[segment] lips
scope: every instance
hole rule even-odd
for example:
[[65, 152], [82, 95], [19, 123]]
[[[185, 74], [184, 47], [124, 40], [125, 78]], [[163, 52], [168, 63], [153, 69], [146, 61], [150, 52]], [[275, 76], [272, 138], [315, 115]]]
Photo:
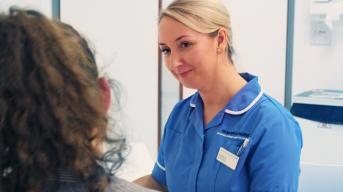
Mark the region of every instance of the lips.
[[178, 66], [176, 69], [176, 74], [180, 76], [185, 76], [188, 72], [192, 71], [192, 67], [188, 65], [180, 65], [182, 66]]

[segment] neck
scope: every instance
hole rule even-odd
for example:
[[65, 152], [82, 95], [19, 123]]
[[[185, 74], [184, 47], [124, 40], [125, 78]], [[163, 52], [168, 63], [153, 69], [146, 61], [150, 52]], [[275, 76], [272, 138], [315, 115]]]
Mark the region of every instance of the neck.
[[204, 103], [204, 108], [214, 108], [221, 109], [227, 105], [228, 101], [247, 83], [239, 74], [231, 63], [226, 63], [228, 64], [223, 64], [221, 68], [217, 70], [216, 74], [213, 75], [213, 78], [210, 78], [210, 81], [208, 85], [200, 90], [198, 90]]

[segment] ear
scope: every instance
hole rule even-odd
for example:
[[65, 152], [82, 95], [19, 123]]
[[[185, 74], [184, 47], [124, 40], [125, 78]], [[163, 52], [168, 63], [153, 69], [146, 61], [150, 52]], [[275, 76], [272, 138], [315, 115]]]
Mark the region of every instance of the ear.
[[221, 28], [218, 29], [217, 40], [217, 48], [220, 50], [226, 50], [227, 44], [227, 33], [225, 29]]
[[98, 79], [98, 82], [102, 92], [103, 102], [103, 106], [105, 111], [107, 112], [109, 110], [111, 102], [111, 87], [108, 80], [103, 77], [102, 77]]

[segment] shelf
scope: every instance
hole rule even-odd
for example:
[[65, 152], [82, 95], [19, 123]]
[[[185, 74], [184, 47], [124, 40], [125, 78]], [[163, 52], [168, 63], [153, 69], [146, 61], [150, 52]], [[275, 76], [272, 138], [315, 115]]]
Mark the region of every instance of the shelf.
[[317, 90], [312, 90], [301, 93], [293, 97], [293, 104], [291, 108], [291, 113], [296, 116], [315, 121], [332, 124], [338, 124], [343, 125], [343, 90], [316, 89]]
[[293, 103], [309, 104], [318, 105], [336, 106], [340, 106], [343, 107], [343, 90], [336, 90], [320, 89], [316, 89], [314, 90], [306, 91], [297, 95], [293, 96]]

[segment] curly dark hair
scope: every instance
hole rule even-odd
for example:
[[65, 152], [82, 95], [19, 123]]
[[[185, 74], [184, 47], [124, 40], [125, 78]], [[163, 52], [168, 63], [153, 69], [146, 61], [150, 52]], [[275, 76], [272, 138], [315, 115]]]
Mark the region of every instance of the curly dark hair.
[[[27, 10], [12, 10], [8, 15], [4, 14], [0, 15], [0, 191], [12, 192], [17, 191], [40, 191], [45, 178], [57, 176], [59, 168], [69, 169], [82, 179], [93, 178], [98, 165], [112, 164], [104, 170], [112, 172], [121, 165], [123, 160], [122, 151], [125, 147], [125, 140], [119, 137], [115, 139], [109, 137], [108, 128], [108, 118], [103, 106], [103, 100], [100, 87], [98, 83], [98, 74], [93, 53], [89, 48], [85, 39], [72, 27], [58, 21], [50, 20], [38, 12]], [[103, 191], [109, 182], [106, 174], [93, 180], [89, 185], [90, 191]], [[103, 154], [94, 143], [106, 142], [114, 144], [112, 149]]]

